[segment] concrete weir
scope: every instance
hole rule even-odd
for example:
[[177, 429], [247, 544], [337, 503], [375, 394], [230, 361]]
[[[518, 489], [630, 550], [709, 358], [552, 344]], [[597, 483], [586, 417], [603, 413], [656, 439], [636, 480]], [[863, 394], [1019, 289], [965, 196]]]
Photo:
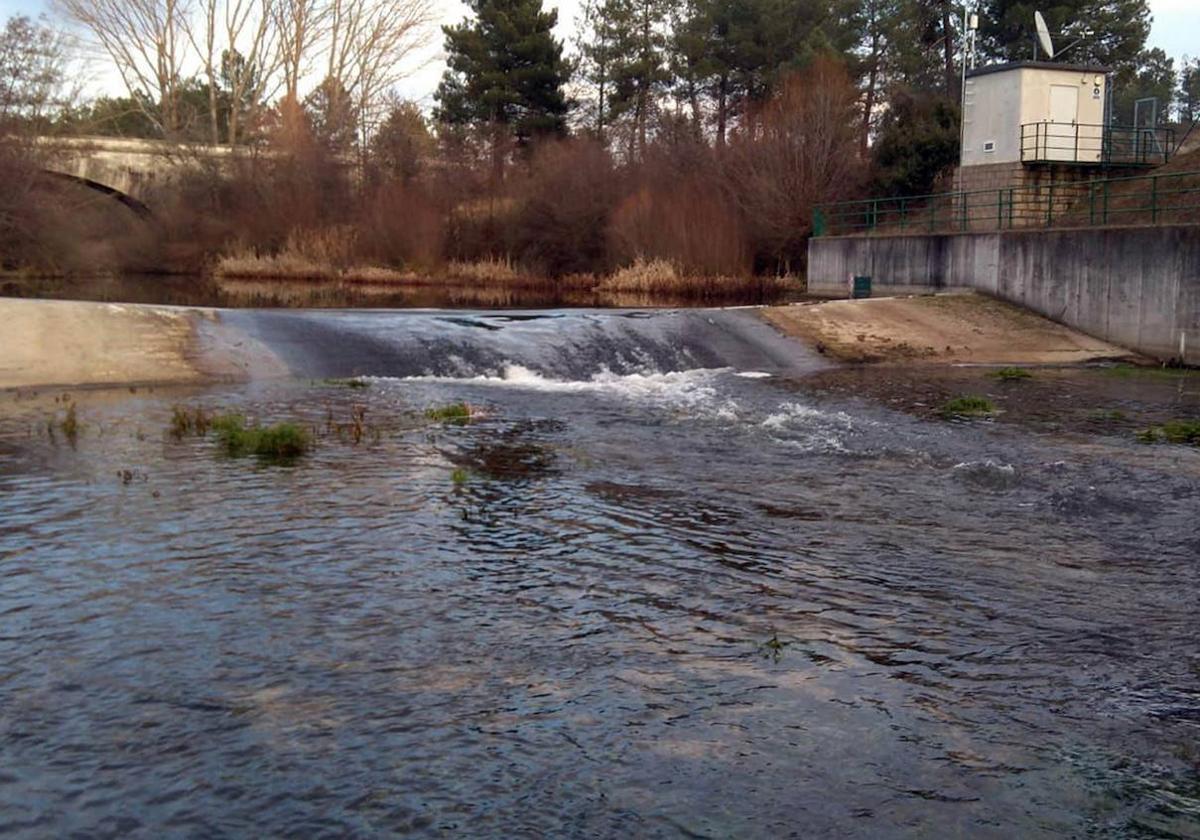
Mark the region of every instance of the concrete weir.
[[1200, 225], [1076, 229], [1024, 230], [986, 233], [825, 237], [809, 240], [809, 290], [816, 294], [846, 295], [852, 275], [871, 275], [875, 294], [913, 294], [953, 288], [969, 288], [988, 293], [1090, 334], [1163, 361], [1179, 360], [1200, 366]]

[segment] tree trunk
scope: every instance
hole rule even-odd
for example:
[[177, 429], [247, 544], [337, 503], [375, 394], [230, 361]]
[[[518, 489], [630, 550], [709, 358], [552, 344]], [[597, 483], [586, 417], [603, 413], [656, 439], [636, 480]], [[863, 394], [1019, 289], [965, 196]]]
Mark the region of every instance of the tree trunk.
[[722, 75], [719, 81], [717, 105], [717, 147], [724, 147], [726, 143], [728, 96], [728, 79], [726, 75]]
[[876, 27], [871, 33], [871, 55], [867, 83], [861, 131], [860, 146], [861, 156], [865, 159], [868, 154], [871, 119], [875, 102], [878, 81], [880, 57], [879, 50], [879, 34]]
[[940, 0], [943, 37], [943, 45], [945, 72], [945, 89], [947, 97], [954, 99], [957, 79], [954, 61], [954, 37], [952, 27], [952, 17], [950, 0]]

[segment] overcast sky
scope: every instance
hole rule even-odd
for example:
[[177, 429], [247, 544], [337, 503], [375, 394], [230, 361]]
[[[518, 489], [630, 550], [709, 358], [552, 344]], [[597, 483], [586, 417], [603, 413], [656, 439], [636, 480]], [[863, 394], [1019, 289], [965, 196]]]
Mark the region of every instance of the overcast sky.
[[[1193, 56], [1200, 52], [1200, 0], [1148, 0], [1154, 19], [1149, 45], [1160, 47], [1177, 60], [1186, 54]], [[404, 94], [425, 104], [431, 104], [432, 95], [442, 71], [439, 36], [427, 57], [428, 61], [404, 84]], [[559, 35], [569, 42], [580, 5], [580, 0], [544, 0], [547, 6], [557, 5], [559, 9]], [[0, 0], [0, 17], [21, 13], [35, 16], [48, 8], [48, 0]], [[457, 0], [436, 0], [444, 22], [456, 22], [466, 15], [466, 6]], [[112, 87], [114, 82], [98, 80], [99, 87]]]

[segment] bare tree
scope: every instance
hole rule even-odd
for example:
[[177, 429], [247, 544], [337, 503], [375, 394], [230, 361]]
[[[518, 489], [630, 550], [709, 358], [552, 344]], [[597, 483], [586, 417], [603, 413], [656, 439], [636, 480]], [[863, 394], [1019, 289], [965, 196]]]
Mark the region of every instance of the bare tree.
[[10, 131], [15, 123], [34, 124], [40, 122], [52, 111], [66, 106], [72, 97], [67, 88], [67, 51], [62, 34], [25, 16], [17, 16], [9, 19], [0, 34], [0, 129]]
[[272, 8], [272, 17], [277, 36], [278, 62], [283, 78], [283, 94], [285, 102], [296, 103], [300, 101], [299, 88], [311, 65], [316, 46], [323, 39], [329, 15], [329, 0], [276, 0]]
[[179, 98], [187, 52], [186, 26], [194, 0], [56, 0], [58, 7], [65, 16], [86, 30], [93, 40], [112, 60], [128, 92], [140, 103], [148, 118], [168, 137], [174, 135], [180, 127]]
[[345, 91], [359, 117], [359, 152], [364, 152], [371, 133], [388, 108], [388, 94], [397, 83], [415, 70], [413, 59], [430, 41], [433, 23], [436, 17], [432, 0], [329, 0], [329, 20], [326, 49], [327, 63], [326, 79], [335, 82], [332, 89]]

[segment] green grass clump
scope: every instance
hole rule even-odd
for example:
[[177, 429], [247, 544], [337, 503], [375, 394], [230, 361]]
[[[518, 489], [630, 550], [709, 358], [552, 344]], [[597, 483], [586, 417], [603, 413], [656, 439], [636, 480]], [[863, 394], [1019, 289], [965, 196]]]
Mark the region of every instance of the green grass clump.
[[470, 421], [472, 413], [470, 405], [464, 402], [460, 402], [438, 407], [433, 407], [426, 410], [425, 415], [428, 419], [438, 422], [464, 424]]
[[366, 389], [370, 387], [371, 383], [364, 379], [357, 377], [352, 378], [338, 378], [325, 380], [325, 384], [333, 386], [342, 387], [353, 389]]
[[293, 460], [308, 452], [312, 445], [311, 435], [297, 423], [284, 422], [265, 427], [257, 425], [247, 425], [244, 416], [237, 414], [228, 414], [212, 419], [211, 426], [217, 435], [219, 444], [231, 458], [252, 455], [264, 460], [284, 462]]
[[1121, 409], [1095, 409], [1089, 415], [1090, 419], [1100, 422], [1122, 422], [1127, 419], [1127, 415]]
[[1000, 381], [1009, 382], [1018, 381], [1028, 379], [1033, 377], [1032, 373], [1026, 369], [1019, 367], [1005, 367], [994, 372], [992, 376]]
[[948, 419], [991, 416], [997, 410], [991, 400], [977, 395], [963, 395], [950, 400], [942, 406], [942, 416]]
[[1150, 444], [1162, 442], [1200, 446], [1200, 420], [1177, 420], [1169, 421], [1161, 426], [1152, 427], [1136, 432], [1136, 437], [1140, 442]]

